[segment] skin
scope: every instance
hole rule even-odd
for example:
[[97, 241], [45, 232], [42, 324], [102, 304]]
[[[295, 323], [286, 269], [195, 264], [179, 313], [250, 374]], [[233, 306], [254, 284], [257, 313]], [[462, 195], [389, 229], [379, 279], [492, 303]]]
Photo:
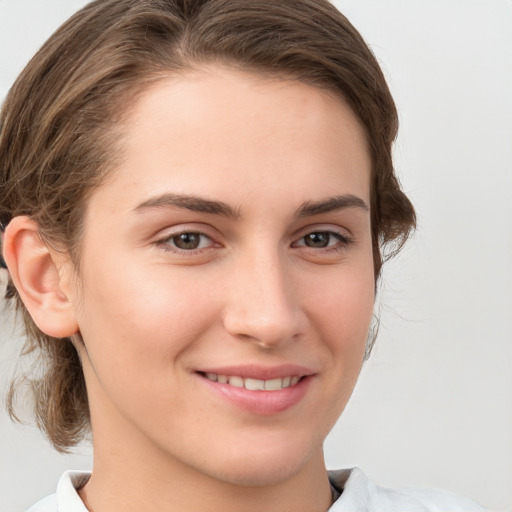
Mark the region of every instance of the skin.
[[[159, 82], [142, 95], [123, 125], [122, 161], [109, 180], [92, 194], [87, 207], [80, 276], [75, 276], [70, 263], [52, 255], [57, 270], [59, 294], [70, 305], [62, 325], [52, 326], [57, 333], [79, 329], [84, 343], [78, 343], [89, 395], [94, 441], [94, 466], [92, 478], [79, 494], [91, 511], [179, 510], [196, 511], [321, 511], [330, 508], [330, 494], [321, 445], [349, 399], [361, 368], [374, 299], [374, 281], [370, 224], [370, 160], [363, 130], [350, 109], [334, 95], [301, 83], [266, 79], [213, 66]], [[306, 392], [298, 402], [278, 413], [262, 414], [244, 409], [212, 391], [199, 370], [237, 365], [267, 369], [286, 364], [299, 365], [309, 370]], [[202, 212], [171, 203], [179, 194], [222, 203], [229, 211]], [[179, 249], [177, 234], [201, 232], [197, 249]], [[326, 199], [350, 196], [351, 204], [325, 207]], [[324, 203], [324, 212], [307, 211], [307, 204]]]

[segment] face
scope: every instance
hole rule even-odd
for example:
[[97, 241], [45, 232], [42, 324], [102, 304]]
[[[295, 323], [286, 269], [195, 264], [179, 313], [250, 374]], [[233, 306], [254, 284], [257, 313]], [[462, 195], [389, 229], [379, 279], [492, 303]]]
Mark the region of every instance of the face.
[[369, 201], [370, 161], [362, 129], [348, 107], [329, 93], [297, 82], [273, 81], [220, 68], [212, 68], [165, 80], [144, 93], [125, 123], [121, 164], [90, 198], [86, 215], [79, 288], [70, 291], [84, 346], [80, 349], [90, 398], [95, 446], [126, 446], [166, 463], [228, 482], [260, 484], [276, 482], [304, 470], [321, 456], [323, 441], [349, 399], [361, 368], [374, 297]]

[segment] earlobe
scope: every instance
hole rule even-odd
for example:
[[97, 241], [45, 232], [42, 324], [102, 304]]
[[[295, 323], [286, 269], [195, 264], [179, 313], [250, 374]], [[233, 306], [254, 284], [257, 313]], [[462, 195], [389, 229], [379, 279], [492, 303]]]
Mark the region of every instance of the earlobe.
[[62, 338], [70, 336], [78, 331], [73, 305], [68, 296], [70, 291], [64, 285], [68, 286], [71, 281], [69, 274], [71, 270], [71, 264], [66, 262], [66, 256], [51, 249], [46, 245], [40, 236], [37, 223], [25, 216], [19, 216], [12, 219], [5, 230], [3, 245], [4, 258], [15, 286], [18, 291], [23, 302], [37, 326], [47, 335], [58, 338]]

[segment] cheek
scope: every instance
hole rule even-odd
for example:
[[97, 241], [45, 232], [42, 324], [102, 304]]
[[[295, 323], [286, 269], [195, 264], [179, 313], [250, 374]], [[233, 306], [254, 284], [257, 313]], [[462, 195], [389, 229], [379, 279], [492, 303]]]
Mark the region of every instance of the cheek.
[[322, 341], [318, 348], [321, 354], [324, 371], [321, 377], [324, 401], [319, 401], [318, 418], [323, 418], [320, 430], [327, 424], [328, 429], [322, 432], [326, 435], [342, 413], [353, 391], [362, 367], [374, 303], [374, 284], [372, 267], [363, 265], [356, 270], [353, 266], [340, 269], [332, 278], [325, 282], [322, 289], [317, 288], [309, 294], [308, 305], [309, 316], [317, 338]]
[[[171, 392], [186, 376], [183, 371], [182, 356], [204, 337], [206, 331], [217, 316], [214, 302], [197, 286], [191, 286], [188, 279], [180, 279], [175, 276], [164, 278], [165, 272], [158, 272], [159, 279], [153, 278], [151, 272], [124, 278], [113, 277], [111, 268], [110, 277], [107, 272], [95, 274], [94, 279], [85, 280], [83, 302], [84, 306], [79, 322], [86, 349], [84, 364], [89, 388], [94, 404], [114, 403], [128, 417], [135, 410], [143, 423], [148, 420], [147, 429], [153, 421], [166, 429], [172, 424], [169, 411], [178, 410], [185, 411], [189, 406], [180, 396]], [[162, 396], [166, 397], [167, 408], [162, 406]]]
[[325, 337], [332, 346], [333, 350], [347, 350], [365, 343], [372, 316], [374, 304], [374, 274], [371, 266], [362, 264], [355, 267], [341, 268], [326, 280], [323, 285], [315, 287], [308, 295], [308, 309], [316, 326], [322, 329]]
[[168, 366], [184, 350], [196, 341], [218, 316], [216, 302], [211, 292], [214, 286], [203, 286], [203, 279], [192, 280], [187, 272], [173, 272], [168, 268], [159, 266], [141, 271], [143, 267], [133, 268], [122, 266], [124, 272], [119, 272], [119, 266], [105, 262], [101, 267], [95, 266], [95, 273], [84, 271], [83, 309], [79, 313], [79, 324], [90, 358], [95, 366], [101, 366], [103, 360], [114, 360], [120, 372], [125, 368], [137, 368], [141, 371], [150, 371]]
[[322, 291], [318, 288], [309, 297], [309, 314], [318, 337], [322, 342], [322, 357], [326, 370], [324, 383], [326, 396], [331, 396], [332, 400], [324, 412], [325, 417], [333, 424], [341, 413], [349, 399], [360, 373], [363, 362], [374, 305], [374, 282], [372, 266], [364, 265], [340, 268], [334, 277], [326, 282]]
[[[114, 304], [110, 311], [106, 310], [100, 314], [102, 319], [120, 342], [130, 342], [131, 350], [159, 350], [171, 353], [179, 352], [182, 347], [190, 342], [192, 336], [198, 336], [203, 327], [204, 319], [209, 312], [200, 297], [194, 297], [192, 293], [179, 293], [171, 287], [160, 287], [156, 286], [149, 290], [137, 290], [137, 296], [131, 295], [130, 299]], [[202, 318], [194, 313], [199, 310], [203, 312]]]

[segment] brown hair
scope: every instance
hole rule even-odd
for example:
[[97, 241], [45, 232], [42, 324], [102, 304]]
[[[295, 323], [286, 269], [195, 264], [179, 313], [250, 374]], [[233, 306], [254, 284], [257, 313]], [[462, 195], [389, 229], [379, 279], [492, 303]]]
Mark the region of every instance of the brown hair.
[[[90, 193], [100, 184], [116, 157], [115, 127], [137, 94], [159, 78], [208, 63], [216, 62], [267, 75], [290, 78], [334, 91], [351, 107], [365, 129], [372, 160], [371, 214], [376, 282], [383, 262], [382, 250], [388, 247], [388, 254], [397, 253], [416, 223], [413, 207], [401, 190], [393, 169], [391, 151], [398, 127], [397, 112], [380, 67], [371, 51], [349, 21], [325, 0], [96, 0], [74, 15], [50, 38], [33, 58], [12, 87], [2, 108], [0, 118], [0, 223], [5, 227], [15, 215], [28, 215], [36, 221], [45, 240], [69, 253], [78, 270], [84, 206]], [[64, 451], [78, 442], [89, 431], [89, 414], [85, 384], [78, 355], [70, 339], [60, 340], [47, 336], [36, 327], [9, 279], [6, 296], [22, 314], [27, 335], [24, 353], [36, 353], [43, 375], [29, 379], [35, 394], [35, 414], [38, 424], [55, 448]], [[12, 386], [8, 402], [10, 413], [14, 417], [13, 401], [16, 388]]]

